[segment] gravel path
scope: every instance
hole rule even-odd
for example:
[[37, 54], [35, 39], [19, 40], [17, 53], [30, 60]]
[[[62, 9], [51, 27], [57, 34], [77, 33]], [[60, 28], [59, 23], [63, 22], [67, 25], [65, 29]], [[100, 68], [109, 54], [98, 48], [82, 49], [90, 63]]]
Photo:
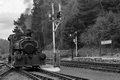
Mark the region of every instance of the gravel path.
[[94, 80], [120, 80], [120, 74], [117, 73], [105, 72], [98, 71], [86, 69], [78, 68], [70, 68], [61, 66], [61, 70], [60, 73], [64, 73], [76, 76], [89, 79]]

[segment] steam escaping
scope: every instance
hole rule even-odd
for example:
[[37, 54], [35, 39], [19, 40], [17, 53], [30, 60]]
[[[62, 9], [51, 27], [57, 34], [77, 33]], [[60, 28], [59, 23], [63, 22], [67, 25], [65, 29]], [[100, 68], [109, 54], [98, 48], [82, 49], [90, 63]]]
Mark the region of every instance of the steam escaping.
[[23, 31], [21, 26], [17, 25], [19, 29], [23, 34], [25, 32]]
[[32, 15], [28, 14], [30, 15], [27, 15], [25, 22], [26, 29], [31, 29], [32, 23]]
[[26, 16], [25, 24], [26, 28], [27, 29], [31, 29], [32, 23], [32, 17], [31, 10], [33, 7], [33, 0], [24, 0], [24, 4], [27, 6], [24, 13]]
[[24, 0], [24, 4], [29, 3], [32, 1], [30, 0]]
[[33, 6], [33, 0], [24, 0], [24, 4], [28, 6], [26, 8], [24, 14], [31, 14], [31, 10]]
[[25, 14], [26, 14], [30, 15], [31, 13], [31, 9], [30, 8], [26, 8], [25, 11], [24, 15]]

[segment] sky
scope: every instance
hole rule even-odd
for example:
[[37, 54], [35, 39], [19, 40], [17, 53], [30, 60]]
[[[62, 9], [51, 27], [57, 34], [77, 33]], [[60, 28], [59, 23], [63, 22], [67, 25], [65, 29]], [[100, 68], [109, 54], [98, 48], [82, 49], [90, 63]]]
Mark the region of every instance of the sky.
[[5, 39], [7, 39], [10, 34], [11, 34], [13, 29], [14, 29], [15, 26], [13, 25], [13, 21], [18, 19], [19, 18], [21, 13], [24, 13], [26, 8], [27, 8], [27, 6], [25, 2], [25, 1], [29, 1], [27, 0], [0, 0], [0, 38]]

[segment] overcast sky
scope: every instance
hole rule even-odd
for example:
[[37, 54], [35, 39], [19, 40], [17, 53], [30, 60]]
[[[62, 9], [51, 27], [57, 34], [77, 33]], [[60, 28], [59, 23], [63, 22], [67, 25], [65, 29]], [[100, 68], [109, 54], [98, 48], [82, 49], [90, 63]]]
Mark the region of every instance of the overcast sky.
[[10, 34], [11, 34], [13, 29], [14, 29], [15, 26], [13, 24], [13, 20], [17, 20], [20, 16], [20, 14], [24, 12], [27, 6], [28, 5], [24, 4], [24, 1], [26, 0], [0, 0], [0, 38], [7, 39]]

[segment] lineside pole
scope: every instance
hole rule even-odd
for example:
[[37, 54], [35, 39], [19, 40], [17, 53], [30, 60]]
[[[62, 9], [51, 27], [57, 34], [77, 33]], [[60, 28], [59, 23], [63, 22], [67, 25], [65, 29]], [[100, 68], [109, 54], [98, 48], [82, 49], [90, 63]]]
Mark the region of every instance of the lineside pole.
[[[54, 29], [53, 28], [54, 32], [53, 30], [54, 34], [54, 40], [55, 40], [55, 32], [57, 29], [60, 23], [61, 17], [61, 12], [60, 14], [61, 10], [61, 4], [60, 3], [58, 4], [59, 8], [59, 12], [57, 14], [56, 18], [57, 16], [57, 19], [55, 20], [54, 20]], [[54, 66], [56, 67], [60, 67], [60, 61], [59, 63], [60, 57], [59, 59], [60, 55], [59, 57], [58, 54], [55, 49], [54, 56]], [[58, 18], [58, 24], [57, 22], [55, 22], [56, 21], [57, 21]], [[59, 13], [59, 16], [58, 14]], [[54, 45], [54, 47], [55, 47], [55, 46]], [[54, 41], [54, 42], [55, 42], [55, 41]]]
[[77, 49], [78, 48], [77, 45], [77, 30], [75, 33], [76, 35], [76, 39], [75, 37], [76, 41], [75, 39], [76, 43], [75, 41], [76, 47], [76, 58], [78, 54]]
[[[55, 29], [54, 31], [55, 27], [55, 24], [54, 19], [56, 18], [52, 17], [52, 22], [53, 34], [53, 57], [54, 59], [54, 55], [56, 51], [55, 50]], [[54, 3], [52, 3], [52, 14], [54, 17]], [[54, 64], [54, 60], [53, 58], [53, 62]]]

